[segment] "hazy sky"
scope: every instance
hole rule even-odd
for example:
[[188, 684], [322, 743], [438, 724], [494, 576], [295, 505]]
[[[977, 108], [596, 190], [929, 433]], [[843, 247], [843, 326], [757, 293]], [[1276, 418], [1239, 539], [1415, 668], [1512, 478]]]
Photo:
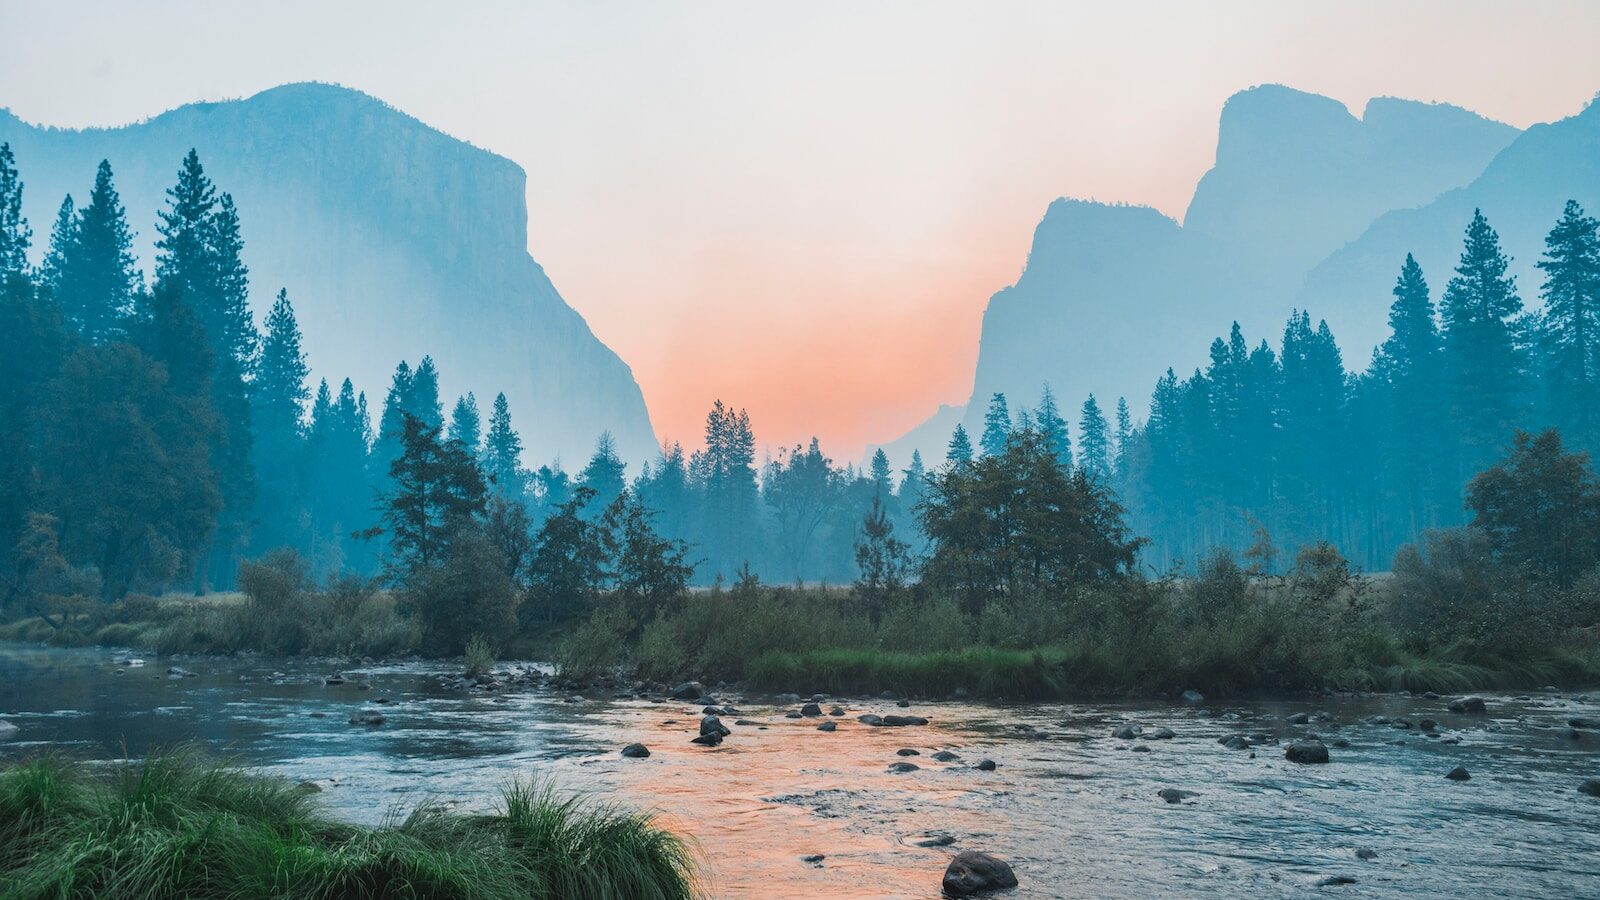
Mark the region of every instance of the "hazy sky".
[[512, 158], [529, 172], [530, 248], [566, 298], [635, 370], [660, 436], [693, 442], [714, 397], [749, 407], [762, 442], [794, 443], [816, 432], [837, 458], [852, 458], [867, 441], [889, 439], [969, 392], [982, 310], [990, 294], [1015, 280], [1047, 202], [1062, 195], [1149, 204], [1179, 219], [1215, 148], [1217, 113], [1231, 92], [1276, 81], [1341, 99], [1356, 112], [1375, 94], [1450, 102], [1520, 126], [1573, 114], [1600, 89], [1600, 2], [1192, 3], [561, 3], [80, 3], [7, 1], [0, 36], [0, 103], [29, 121], [68, 126], [123, 124], [193, 100], [241, 97], [285, 81], [328, 80], [365, 90], [449, 133]]

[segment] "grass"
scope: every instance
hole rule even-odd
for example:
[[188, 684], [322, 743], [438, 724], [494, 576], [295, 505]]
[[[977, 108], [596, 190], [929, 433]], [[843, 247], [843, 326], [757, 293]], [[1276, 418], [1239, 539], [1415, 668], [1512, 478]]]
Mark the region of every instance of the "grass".
[[457, 815], [427, 804], [397, 823], [372, 829], [338, 822], [322, 814], [314, 796], [285, 781], [255, 775], [184, 752], [105, 768], [53, 756], [15, 763], [0, 772], [0, 898], [244, 898], [578, 898], [584, 900], [693, 897], [696, 891], [691, 855], [685, 844], [644, 816], [557, 797], [549, 788], [521, 782], [505, 789], [500, 807], [487, 815]]

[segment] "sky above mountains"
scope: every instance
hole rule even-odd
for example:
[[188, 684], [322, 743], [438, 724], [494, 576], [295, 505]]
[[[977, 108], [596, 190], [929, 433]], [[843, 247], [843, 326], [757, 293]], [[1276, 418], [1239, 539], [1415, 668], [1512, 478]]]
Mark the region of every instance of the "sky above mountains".
[[1453, 103], [1520, 127], [1573, 114], [1600, 90], [1600, 7], [1590, 3], [1437, 3], [1024, 4], [856, 3], [771, 4], [272, 3], [251, 8], [194, 3], [12, 5], [0, 67], [0, 103], [28, 121], [65, 126], [126, 124], [187, 102], [245, 96], [286, 81], [323, 80], [360, 88], [453, 135], [514, 159], [528, 171], [529, 246], [568, 300], [635, 370], [660, 437], [696, 444], [705, 410], [716, 397], [749, 408], [764, 443], [790, 445], [816, 433], [837, 458], [907, 431], [942, 402], [963, 402], [971, 389], [980, 319], [988, 296], [1018, 278], [1034, 227], [1057, 195], [1146, 204], [1179, 218], [1215, 152], [1218, 114], [1229, 94], [1256, 83], [1281, 82], [1338, 99], [1359, 115], [1369, 97], [1387, 95]]

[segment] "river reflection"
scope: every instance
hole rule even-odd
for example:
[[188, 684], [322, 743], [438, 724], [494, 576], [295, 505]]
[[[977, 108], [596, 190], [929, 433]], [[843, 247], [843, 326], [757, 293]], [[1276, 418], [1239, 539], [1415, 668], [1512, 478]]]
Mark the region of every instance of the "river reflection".
[[[1570, 737], [1569, 717], [1600, 718], [1600, 694], [1490, 695], [1487, 716], [1453, 715], [1441, 700], [1395, 696], [1217, 705], [916, 703], [911, 712], [931, 719], [925, 727], [871, 728], [856, 721], [857, 714], [903, 712], [887, 701], [839, 699], [846, 712], [832, 733], [818, 731], [819, 718], [789, 719], [770, 699], [724, 697], [740, 714], [722, 717], [734, 733], [716, 750], [693, 746], [701, 704], [577, 698], [551, 693], [465, 694], [438, 686], [429, 665], [349, 667], [350, 684], [323, 685], [333, 666], [282, 660], [179, 660], [197, 677], [168, 677], [169, 659], [123, 668], [109, 651], [64, 651], [0, 644], [0, 716], [20, 727], [0, 759], [52, 746], [108, 758], [192, 740], [273, 773], [322, 785], [326, 804], [352, 821], [375, 822], [428, 796], [473, 809], [491, 805], [500, 786], [517, 776], [553, 777], [561, 787], [660, 812], [668, 825], [694, 838], [707, 863], [708, 892], [716, 896], [937, 896], [939, 877], [954, 850], [980, 848], [1012, 861], [1022, 884], [1012, 897], [1275, 895], [1346, 892], [1354, 896], [1600, 896], [1600, 800], [1576, 792], [1583, 777], [1600, 777], [1600, 731]], [[1273, 744], [1229, 751], [1217, 739], [1235, 733], [1287, 740], [1311, 731], [1346, 742], [1325, 766], [1296, 766]], [[358, 709], [381, 710], [389, 721], [375, 728], [347, 724]], [[616, 750], [634, 740], [650, 746], [649, 759], [622, 759]], [[1129, 722], [1143, 726], [1144, 737], [1120, 741], [1111, 732]], [[1319, 710], [1335, 721], [1290, 724], [1291, 714]], [[1157, 795], [1168, 786], [1196, 794], [1172, 805]], [[1409, 730], [1368, 721], [1375, 716], [1410, 720]], [[1442, 776], [1459, 764], [1473, 776], [1460, 784]], [[1414, 726], [1425, 717], [1440, 723], [1434, 738]], [[1332, 875], [1356, 879], [1352, 884], [1318, 887]], [[916, 771], [891, 773], [894, 762], [914, 762]], [[1172, 730], [1171, 739], [1148, 739], [1161, 726]], [[994, 772], [975, 768], [985, 757], [998, 763]]]

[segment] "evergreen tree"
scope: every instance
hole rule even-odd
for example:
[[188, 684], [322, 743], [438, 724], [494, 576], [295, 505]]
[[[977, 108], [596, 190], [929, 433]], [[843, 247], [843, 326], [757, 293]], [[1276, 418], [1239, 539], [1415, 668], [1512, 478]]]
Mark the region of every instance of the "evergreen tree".
[[1558, 429], [1570, 445], [1592, 452], [1600, 449], [1600, 232], [1600, 222], [1586, 215], [1577, 202], [1568, 200], [1560, 220], [1545, 239], [1545, 256], [1536, 264], [1545, 273], [1543, 323], [1544, 403], [1547, 420]]
[[473, 393], [469, 392], [465, 396], [459, 397], [452, 411], [449, 432], [450, 439], [459, 442], [469, 455], [476, 459], [480, 451], [482, 439], [480, 414]]
[[504, 393], [498, 393], [493, 404], [488, 431], [484, 444], [482, 466], [494, 490], [503, 496], [520, 498], [524, 490], [524, 482], [521, 465], [522, 444], [519, 436], [512, 426], [508, 405]]
[[593, 492], [594, 496], [588, 510], [595, 516], [603, 515], [622, 494], [625, 488], [625, 463], [617, 453], [614, 438], [608, 430], [599, 436], [594, 453], [579, 475], [579, 484]]
[[252, 543], [258, 552], [283, 547], [305, 547], [309, 519], [306, 507], [305, 404], [310, 395], [306, 382], [309, 372], [294, 311], [285, 290], [280, 290], [265, 322], [266, 331], [252, 393], [255, 464], [257, 490], [256, 529]]
[[22, 212], [23, 187], [9, 143], [0, 143], [0, 285], [10, 278], [25, 276], [28, 270], [27, 252], [31, 244], [32, 233]]
[[365, 395], [356, 393], [350, 380], [345, 378], [336, 399], [331, 399], [324, 381], [313, 407], [310, 431], [311, 483], [310, 492], [312, 564], [319, 573], [330, 574], [345, 570], [372, 574], [376, 558], [369, 544], [356, 538], [356, 533], [366, 531], [377, 519], [367, 469], [371, 427], [366, 409]]
[[974, 457], [973, 449], [964, 427], [958, 423], [953, 433], [947, 448], [946, 462], [958, 465], [971, 462]]
[[840, 503], [842, 480], [832, 467], [831, 460], [824, 455], [816, 438], [812, 439], [807, 447], [796, 446], [768, 465], [763, 485], [765, 501], [773, 516], [775, 527], [775, 539], [788, 575], [797, 581], [818, 577], [818, 567], [813, 558], [819, 532]]
[[444, 414], [439, 390], [438, 373], [430, 356], [424, 356], [413, 376], [406, 411], [418, 418], [430, 428], [436, 431], [442, 430], [444, 426]]
[[1125, 485], [1128, 479], [1132, 449], [1133, 430], [1129, 408], [1125, 397], [1119, 397], [1116, 406], [1115, 421], [1114, 477], [1119, 486]]
[[400, 438], [403, 433], [405, 416], [410, 410], [414, 376], [408, 363], [402, 360], [397, 366], [386, 394], [379, 420], [377, 437], [372, 452], [374, 470], [372, 474], [381, 490], [389, 467], [401, 452]]
[[1092, 392], [1082, 406], [1079, 427], [1082, 468], [1091, 479], [1102, 485], [1109, 484], [1112, 472], [1109, 426]]
[[1047, 382], [1043, 388], [1040, 402], [1033, 418], [1034, 424], [1047, 446], [1063, 466], [1070, 468], [1073, 464], [1073, 455], [1071, 442], [1066, 421], [1060, 413], [1051, 387]]
[[754, 461], [754, 439], [748, 414], [744, 409], [736, 411], [717, 400], [707, 417], [702, 467], [705, 497], [703, 530], [709, 574], [731, 576], [749, 562], [758, 546], [757, 504], [759, 499]]
[[922, 498], [926, 487], [927, 471], [919, 450], [913, 450], [910, 465], [902, 471], [902, 478], [899, 488], [898, 496], [902, 510], [913, 511]]
[[68, 322], [89, 341], [98, 343], [119, 338], [125, 331], [125, 320], [133, 311], [135, 298], [141, 290], [142, 282], [131, 247], [133, 235], [127, 224], [125, 211], [115, 188], [110, 164], [103, 160], [98, 168], [89, 204], [73, 215], [70, 239], [64, 236], [59, 274], [56, 279], [55, 298]]
[[892, 469], [888, 457], [881, 447], [874, 452], [870, 465], [870, 477], [877, 489], [889, 496], [892, 492]]
[[69, 193], [63, 200], [58, 210], [58, 214], [51, 231], [47, 250], [40, 269], [40, 286], [45, 289], [59, 302], [64, 281], [67, 260], [73, 253], [73, 244], [77, 241], [78, 227], [78, 214], [72, 197]]
[[415, 579], [418, 573], [446, 562], [453, 544], [486, 512], [487, 490], [477, 467], [456, 442], [439, 440], [439, 431], [407, 413], [402, 430], [402, 452], [391, 467], [392, 492], [385, 497], [381, 528], [368, 533], [386, 535], [390, 553], [388, 571], [397, 584]]
[[1509, 261], [1501, 251], [1498, 236], [1478, 210], [1466, 230], [1462, 257], [1442, 297], [1444, 359], [1450, 383], [1451, 414], [1458, 434], [1457, 483], [1462, 483], [1509, 440], [1515, 426], [1523, 419], [1525, 362], [1513, 319], [1522, 311], [1522, 302], [1517, 293], [1514, 277], [1507, 273]]
[[995, 392], [992, 397], [984, 419], [985, 425], [979, 444], [983, 455], [997, 455], [1003, 452], [1012, 427], [1011, 419], [1004, 394]]
[[1409, 253], [1394, 286], [1389, 318], [1391, 334], [1380, 348], [1368, 375], [1383, 384], [1379, 415], [1382, 421], [1377, 433], [1386, 494], [1392, 495], [1399, 508], [1393, 514], [1404, 519], [1390, 524], [1400, 527], [1388, 543], [1417, 539], [1423, 530], [1445, 524], [1441, 517], [1453, 516], [1455, 505], [1448, 497], [1455, 492], [1438, 461], [1438, 444], [1445, 435], [1441, 428], [1446, 409], [1442, 346], [1435, 309], [1423, 271]]

